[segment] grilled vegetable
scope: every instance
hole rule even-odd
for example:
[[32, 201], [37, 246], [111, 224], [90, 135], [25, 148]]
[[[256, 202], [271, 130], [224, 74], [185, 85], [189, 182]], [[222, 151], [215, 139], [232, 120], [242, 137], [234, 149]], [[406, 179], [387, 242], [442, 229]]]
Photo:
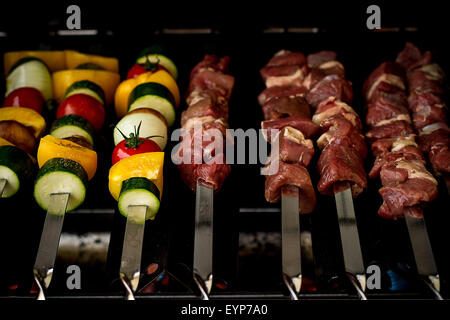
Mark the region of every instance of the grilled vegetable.
[[155, 72], [159, 70], [164, 70], [168, 72], [168, 70], [160, 64], [159, 63], [159, 59], [153, 63], [147, 58], [146, 59], [145, 63], [140, 64], [136, 64], [131, 68], [127, 74], [127, 79], [135, 78], [141, 74], [148, 72], [148, 71]]
[[123, 117], [127, 113], [128, 109], [128, 103], [129, 97], [132, 91], [139, 85], [144, 83], [151, 82], [158, 83], [166, 87], [171, 93], [175, 101], [175, 106], [178, 106], [180, 102], [180, 94], [179, 89], [175, 81], [169, 73], [163, 70], [160, 70], [156, 72], [147, 72], [142, 74], [135, 78], [126, 80], [121, 82], [116, 91], [114, 101], [116, 113], [119, 118]]
[[11, 68], [6, 79], [6, 95], [9, 95], [13, 91], [19, 88], [26, 87], [31, 87], [35, 88], [41, 92], [46, 100], [53, 99], [52, 79], [50, 71], [43, 61], [33, 57], [25, 57], [16, 62]]
[[110, 57], [105, 57], [97, 55], [87, 54], [82, 53], [75, 51], [69, 50], [65, 50], [66, 65], [67, 69], [74, 69], [79, 66], [83, 64], [90, 63], [97, 65], [101, 67], [105, 70], [117, 73], [119, 72], [119, 66], [118, 59]]
[[34, 57], [39, 59], [43, 61], [47, 65], [49, 69], [53, 72], [61, 70], [66, 69], [66, 62], [65, 51], [14, 51], [10, 52], [6, 52], [4, 55], [4, 66], [5, 74], [8, 74], [12, 66], [18, 61], [23, 58], [28, 57]]
[[28, 153], [32, 153], [36, 147], [36, 140], [33, 134], [32, 130], [13, 120], [6, 121], [0, 121], [0, 137], [8, 141], [24, 151]]
[[146, 178], [142, 177], [134, 177], [123, 181], [119, 198], [118, 203], [119, 212], [126, 217], [129, 215], [129, 206], [138, 205], [143, 205], [147, 206], [147, 210], [145, 220], [135, 222], [142, 223], [149, 219], [154, 219], [154, 218], [160, 207], [159, 190], [153, 182]]
[[34, 197], [39, 206], [47, 211], [51, 193], [70, 193], [69, 200], [67, 206], [66, 212], [72, 211], [82, 204], [86, 195], [86, 189], [88, 178], [86, 172], [80, 164], [72, 160], [63, 158], [52, 158], [45, 163], [38, 172], [34, 187]]
[[157, 143], [149, 139], [151, 137], [143, 138], [139, 138], [140, 128], [141, 124], [140, 122], [137, 128], [135, 126], [135, 132], [130, 133], [129, 138], [122, 133], [121, 133], [124, 138], [124, 140], [117, 144], [113, 151], [112, 158], [112, 163], [113, 165], [119, 161], [135, 154], [150, 152], [160, 152], [161, 150]]
[[151, 139], [157, 143], [161, 150], [164, 150], [167, 142], [168, 129], [166, 120], [160, 113], [154, 110], [145, 108], [137, 109], [130, 112], [119, 121], [114, 132], [114, 141], [115, 146], [125, 139], [123, 135], [128, 136], [134, 132], [135, 127], [142, 123], [139, 135], [140, 138], [153, 137]]
[[37, 112], [29, 108], [19, 107], [4, 107], [0, 109], [0, 121], [15, 121], [21, 124], [26, 127], [30, 128], [35, 138], [39, 138], [43, 133], [46, 127], [46, 123], [43, 117]]
[[28, 154], [15, 146], [8, 145], [0, 146], [0, 178], [6, 179], [7, 183], [1, 197], [4, 198], [8, 198], [17, 193], [22, 183], [30, 179], [33, 172], [34, 166], [32, 161]]
[[91, 81], [87, 80], [82, 80], [74, 83], [67, 88], [64, 98], [65, 99], [73, 95], [78, 94], [83, 94], [88, 95], [96, 99], [101, 103], [104, 105], [105, 103], [105, 96], [102, 88], [95, 83]]
[[173, 96], [169, 90], [164, 86], [158, 83], [150, 82], [141, 84], [134, 88], [129, 97], [129, 107], [128, 111], [132, 111], [141, 108], [148, 108], [156, 110], [164, 116], [169, 126], [170, 126], [174, 123], [176, 115], [175, 112], [175, 102]]
[[75, 114], [71, 114], [69, 115], [63, 116], [54, 121], [50, 130], [50, 134], [55, 137], [63, 139], [71, 137], [78, 136], [85, 138], [89, 143], [92, 147], [94, 144], [94, 128], [90, 122], [83, 117]]
[[49, 135], [47, 135], [40, 140], [37, 155], [38, 164], [40, 168], [49, 160], [53, 158], [63, 158], [72, 160], [79, 163], [87, 173], [89, 181], [94, 176], [97, 168], [97, 153], [76, 143]]
[[96, 99], [88, 95], [82, 94], [75, 94], [65, 99], [58, 107], [56, 114], [56, 118], [71, 114], [75, 114], [85, 118], [90, 122], [96, 131], [99, 131], [102, 127], [104, 122], [105, 116], [105, 111], [103, 105]]
[[122, 182], [128, 179], [136, 177], [145, 177], [154, 183], [157, 187], [162, 197], [163, 183], [163, 176], [164, 152], [151, 152], [149, 153], [144, 153], [133, 155], [124, 159], [123, 159], [112, 166], [109, 172], [109, 190], [114, 199], [118, 200], [122, 187]]
[[15, 90], [8, 94], [5, 99], [3, 103], [3, 107], [20, 107], [29, 108], [34, 110], [40, 114], [42, 113], [46, 101], [44, 97], [40, 91], [34, 88], [30, 87], [23, 87]]
[[174, 79], [177, 79], [178, 73], [177, 67], [173, 61], [169, 58], [165, 49], [158, 45], [154, 45], [145, 49], [140, 53], [136, 63], [140, 64], [144, 64], [147, 59], [153, 63], [158, 63], [168, 70]]
[[112, 104], [114, 100], [114, 93], [120, 82], [120, 75], [114, 72], [102, 70], [86, 70], [72, 69], [70, 70], [64, 70], [53, 73], [53, 80], [54, 96], [56, 101], [61, 102], [64, 98], [66, 91], [73, 83], [84, 80], [88, 80], [100, 86], [104, 92], [106, 104]]

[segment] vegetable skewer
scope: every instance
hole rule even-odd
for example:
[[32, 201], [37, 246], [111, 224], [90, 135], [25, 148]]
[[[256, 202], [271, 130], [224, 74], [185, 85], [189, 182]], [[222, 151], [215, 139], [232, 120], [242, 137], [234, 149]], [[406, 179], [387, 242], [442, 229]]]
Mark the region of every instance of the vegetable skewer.
[[175, 81], [169, 73], [163, 68], [158, 68], [158, 60], [147, 68], [133, 67], [129, 73], [129, 77], [120, 84], [115, 93], [115, 102], [116, 114], [121, 119], [115, 127], [114, 136], [115, 147], [112, 157], [113, 164], [109, 174], [109, 188], [112, 195], [117, 200], [120, 213], [127, 218], [124, 237], [119, 275], [126, 292], [125, 299], [130, 300], [135, 300], [135, 293], [138, 287], [141, 273], [141, 262], [145, 224], [146, 220], [154, 219], [159, 209], [162, 191], [163, 175], [164, 148], [167, 142], [167, 132], [175, 117], [175, 109], [179, 100], [179, 90]]
[[[93, 151], [94, 139], [94, 133], [100, 130], [103, 125], [105, 115], [104, 104], [104, 93], [100, 85], [105, 85], [96, 79], [77, 81], [67, 77], [62, 84], [52, 75], [55, 87], [68, 86], [67, 90], [58, 92], [61, 95], [55, 121], [50, 129], [50, 134], [40, 139], [37, 155], [37, 159], [40, 169], [36, 178], [34, 188], [34, 198], [41, 208], [47, 211], [33, 271], [35, 283], [39, 290], [37, 300], [45, 300], [47, 290], [51, 282], [65, 215], [78, 207], [84, 202], [88, 181], [94, 177], [97, 167], [97, 153]], [[75, 69], [92, 68], [98, 68], [92, 62], [89, 67], [84, 63]], [[93, 56], [85, 56], [91, 59], [101, 59], [101, 57]], [[71, 70], [59, 71], [65, 73], [77, 72]], [[85, 70], [87, 75], [94, 70]]]

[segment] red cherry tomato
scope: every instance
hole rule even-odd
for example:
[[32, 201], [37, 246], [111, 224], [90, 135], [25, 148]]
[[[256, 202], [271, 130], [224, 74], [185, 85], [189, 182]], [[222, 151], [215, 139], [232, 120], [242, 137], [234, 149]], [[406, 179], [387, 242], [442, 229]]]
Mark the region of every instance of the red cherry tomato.
[[75, 114], [85, 118], [91, 123], [96, 131], [99, 131], [103, 125], [105, 117], [105, 111], [103, 106], [101, 102], [94, 98], [88, 95], [82, 94], [76, 94], [67, 98], [59, 105], [57, 110], [56, 117], [59, 118], [63, 116], [71, 114]]
[[15, 90], [10, 93], [5, 99], [3, 103], [3, 107], [23, 107], [32, 109], [36, 111], [41, 114], [43, 110], [45, 103], [45, 99], [41, 92], [35, 88], [31, 87], [23, 87]]
[[145, 64], [135, 64], [129, 71], [127, 75], [127, 79], [135, 78], [139, 76], [139, 75], [150, 71], [155, 72], [160, 70], [164, 70], [166, 71], [168, 70], [159, 64], [149, 66]]
[[112, 163], [113, 165], [119, 161], [130, 156], [137, 154], [149, 152], [160, 152], [161, 150], [157, 143], [151, 140], [143, 138], [139, 138], [139, 144], [137, 148], [131, 147], [127, 147], [126, 144], [127, 140], [123, 140], [115, 146], [112, 156]]

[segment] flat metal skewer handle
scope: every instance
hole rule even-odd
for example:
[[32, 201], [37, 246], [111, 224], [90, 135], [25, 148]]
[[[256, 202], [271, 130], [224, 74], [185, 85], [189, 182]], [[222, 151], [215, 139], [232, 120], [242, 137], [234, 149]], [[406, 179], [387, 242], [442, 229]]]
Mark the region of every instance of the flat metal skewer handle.
[[135, 293], [139, 283], [143, 242], [145, 226], [145, 219], [148, 207], [144, 205], [130, 205], [126, 225], [123, 245], [120, 270], [120, 278], [126, 290], [126, 300], [135, 300], [134, 291]]
[[[359, 298], [365, 300], [367, 299], [360, 294], [365, 291], [366, 285], [366, 280], [365, 271], [357, 226], [357, 223], [354, 208], [351, 187], [348, 182], [339, 182], [334, 184], [334, 192], [337, 211], [339, 224], [341, 241], [346, 272], [351, 275], [350, 280], [353, 286], [359, 282], [359, 287], [357, 291]], [[356, 279], [357, 283], [353, 281]]]
[[436, 299], [443, 300], [443, 299], [439, 292], [440, 290], [440, 283], [438, 271], [433, 253], [424, 218], [415, 218], [405, 214], [405, 218], [412, 247], [418, 273], [421, 277], [422, 281], [424, 281], [426, 285], [433, 293]]
[[2, 195], [6, 187], [8, 181], [6, 180], [8, 179], [2, 178], [0, 180], [0, 198], [2, 198]]
[[195, 226], [194, 247], [193, 270], [193, 278], [199, 289], [203, 300], [209, 300], [209, 295], [212, 287], [213, 279], [213, 270], [212, 266], [213, 262], [213, 204], [214, 197], [213, 188], [202, 184], [198, 180], [196, 188]]
[[300, 220], [299, 213], [299, 191], [298, 187], [292, 186], [283, 186], [281, 191], [282, 197], [282, 201], [281, 205], [282, 209], [282, 262], [283, 280], [289, 291], [292, 300], [298, 300], [298, 295], [301, 289], [302, 277], [301, 254]]
[[56, 193], [50, 195], [50, 199], [46, 216], [36, 259], [33, 271], [34, 275], [34, 279], [39, 289], [38, 300], [45, 300], [45, 291], [49, 286], [52, 279], [54, 265], [58, 249], [64, 218], [70, 195], [69, 193]]

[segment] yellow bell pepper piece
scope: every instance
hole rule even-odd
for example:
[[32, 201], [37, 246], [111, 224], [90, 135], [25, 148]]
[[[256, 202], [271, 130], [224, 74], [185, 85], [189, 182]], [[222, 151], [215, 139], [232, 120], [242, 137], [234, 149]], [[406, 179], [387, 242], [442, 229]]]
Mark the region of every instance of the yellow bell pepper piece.
[[135, 78], [125, 80], [120, 83], [116, 90], [114, 102], [115, 104], [116, 113], [119, 118], [123, 117], [128, 111], [128, 99], [130, 94], [135, 87], [141, 84], [149, 82], [155, 82], [160, 84], [166, 87], [172, 94], [175, 101], [177, 107], [180, 103], [180, 92], [178, 86], [176, 82], [171, 75], [166, 70], [160, 70], [155, 72], [147, 72], [142, 74]]
[[109, 190], [114, 199], [118, 200], [121, 190], [122, 182], [133, 177], [144, 177], [149, 179], [156, 185], [160, 192], [160, 199], [162, 198], [163, 184], [163, 174], [164, 152], [150, 152], [133, 155], [123, 159], [118, 162], [111, 167], [109, 173]]
[[4, 54], [4, 66], [5, 74], [9, 74], [8, 73], [10, 69], [16, 62], [22, 58], [27, 57], [34, 57], [39, 59], [43, 61], [47, 65], [51, 72], [55, 72], [66, 68], [66, 60], [64, 51], [12, 51]]
[[46, 123], [44, 118], [40, 114], [34, 110], [29, 108], [19, 107], [2, 107], [0, 110], [0, 121], [15, 121], [23, 125], [23, 126], [31, 128], [33, 130], [33, 134], [35, 138], [39, 138], [43, 133], [46, 127]]
[[65, 50], [65, 59], [66, 69], [74, 69], [81, 64], [88, 63], [93, 63], [98, 65], [108, 71], [119, 73], [119, 63], [117, 58], [100, 56], [98, 55], [86, 54], [71, 50]]
[[72, 70], [66, 70], [55, 72], [52, 77], [53, 81], [53, 93], [56, 100], [59, 104], [63, 99], [67, 88], [75, 82], [83, 80], [88, 80], [94, 82], [102, 88], [105, 94], [106, 104], [112, 104], [114, 100], [114, 94], [116, 89], [120, 82], [120, 75], [114, 72], [102, 70], [100, 70], [70, 69]]
[[55, 158], [64, 158], [72, 160], [80, 164], [86, 172], [90, 181], [95, 174], [97, 167], [97, 153], [90, 149], [68, 140], [61, 139], [50, 135], [47, 135], [40, 139], [40, 143], [38, 148], [37, 157], [38, 164], [40, 169], [48, 160]]

